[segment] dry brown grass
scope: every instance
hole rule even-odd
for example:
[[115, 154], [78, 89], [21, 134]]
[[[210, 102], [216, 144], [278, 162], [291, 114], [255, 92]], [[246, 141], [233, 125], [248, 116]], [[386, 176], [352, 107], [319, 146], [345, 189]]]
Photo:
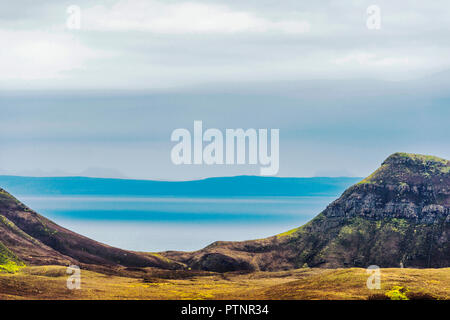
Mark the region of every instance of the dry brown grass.
[[351, 268], [349, 269], [328, 269], [300, 280], [274, 286], [263, 291], [263, 295], [259, 298], [280, 299], [331, 299], [335, 300], [348, 299], [367, 299], [373, 295], [382, 295], [396, 286], [398, 286], [408, 289], [409, 295], [414, 296], [418, 298], [425, 297], [440, 299], [450, 299], [450, 268], [442, 269], [401, 269], [397, 268], [381, 269], [381, 290], [369, 290], [366, 285], [367, 277], [366, 270], [358, 268]]
[[383, 294], [394, 286], [401, 286], [417, 297], [432, 297], [440, 299], [450, 299], [450, 268], [442, 269], [382, 269], [381, 290], [370, 290], [366, 288], [367, 275], [365, 269], [303, 269], [279, 272], [258, 272], [246, 274], [232, 273], [221, 274], [197, 273], [192, 277], [183, 276], [179, 279], [165, 275], [164, 279], [151, 270], [145, 270], [145, 274], [134, 277], [103, 274], [91, 271], [82, 270], [82, 282], [80, 290], [67, 290], [66, 285], [66, 268], [59, 266], [43, 266], [41, 267], [27, 267], [14, 274], [0, 273], [0, 299], [365, 299], [374, 294]]

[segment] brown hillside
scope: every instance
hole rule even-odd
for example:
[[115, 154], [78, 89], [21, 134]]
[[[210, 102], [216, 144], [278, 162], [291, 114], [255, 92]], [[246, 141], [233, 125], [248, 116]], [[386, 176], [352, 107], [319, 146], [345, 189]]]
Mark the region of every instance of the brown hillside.
[[402, 153], [395, 153], [385, 160], [379, 169], [366, 179], [346, 190], [341, 197], [332, 203], [315, 218], [304, 226], [276, 236], [265, 239], [239, 242], [216, 242], [201, 250], [194, 252], [165, 252], [164, 256], [186, 264], [195, 269], [223, 272], [237, 270], [278, 270], [300, 268], [304, 266], [317, 267], [366, 267], [373, 264], [383, 267], [450, 267], [450, 161], [436, 157]]
[[0, 188], [0, 249], [0, 259], [7, 260], [16, 260], [28, 264], [37, 265], [78, 263], [112, 266], [119, 265], [129, 267], [138, 267], [179, 268], [177, 264], [157, 256], [145, 255], [108, 246], [95, 241], [66, 229], [45, 218], [27, 207], [5, 191]]

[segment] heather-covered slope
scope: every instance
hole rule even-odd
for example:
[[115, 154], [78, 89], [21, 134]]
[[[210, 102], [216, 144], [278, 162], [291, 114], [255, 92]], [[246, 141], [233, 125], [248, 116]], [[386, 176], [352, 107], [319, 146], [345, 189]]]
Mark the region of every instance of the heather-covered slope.
[[23, 264], [38, 265], [79, 263], [109, 266], [144, 267], [155, 267], [169, 269], [186, 268], [224, 272], [236, 270], [276, 270], [297, 268], [305, 266], [316, 267], [366, 267], [373, 264], [383, 267], [450, 267], [450, 161], [436, 157], [399, 153], [390, 156], [372, 175], [346, 190], [341, 197], [332, 203], [320, 214], [304, 226], [270, 238], [239, 242], [216, 242], [202, 250], [194, 252], [165, 252], [160, 255], [132, 252], [111, 247], [94, 241], [63, 228], [31, 210], [0, 188], [0, 268], [13, 270]]
[[113, 266], [142, 267], [179, 268], [179, 265], [157, 256], [140, 254], [112, 247], [102, 244], [63, 228], [28, 208], [4, 190], [0, 188], [0, 265], [18, 265], [22, 264], [39, 265], [79, 263]]
[[436, 157], [402, 153], [396, 153], [387, 158], [380, 167], [372, 175], [345, 191], [341, 197], [332, 203], [320, 214], [304, 226], [270, 238], [258, 240], [238, 242], [217, 242], [197, 252], [164, 252], [166, 257], [185, 263], [195, 269], [219, 271], [242, 270], [275, 270], [297, 268], [307, 265], [311, 267], [366, 267], [373, 264], [383, 267], [450, 267], [450, 161]]

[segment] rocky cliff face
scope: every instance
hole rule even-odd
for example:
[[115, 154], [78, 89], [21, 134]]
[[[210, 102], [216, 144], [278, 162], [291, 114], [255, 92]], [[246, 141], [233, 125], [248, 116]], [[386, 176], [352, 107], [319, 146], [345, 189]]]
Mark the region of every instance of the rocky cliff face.
[[450, 184], [449, 161], [435, 157], [400, 153], [396, 153], [385, 160], [379, 169], [358, 184], [348, 189], [339, 200], [332, 204], [324, 213], [328, 217], [360, 217], [370, 219], [399, 218], [407, 219], [416, 223], [433, 224], [444, 219], [450, 219]]
[[341, 197], [332, 203], [320, 214], [304, 226], [267, 239], [239, 242], [216, 242], [202, 250], [192, 253], [170, 252], [165, 253], [166, 257], [185, 263], [195, 269], [218, 271], [243, 270], [276, 270], [302, 267], [307, 265], [311, 267], [366, 267], [373, 264], [383, 267], [450, 267], [450, 161], [436, 157], [402, 153], [396, 153], [387, 158], [372, 175], [345, 191]]
[[450, 267], [450, 161], [429, 156], [399, 153], [390, 156], [372, 175], [345, 191], [341, 197], [329, 205], [325, 210], [304, 226], [269, 238], [242, 242], [216, 242], [201, 250], [194, 252], [167, 252], [157, 255], [126, 251], [99, 243], [63, 228], [28, 208], [4, 190], [0, 189], [0, 269], [13, 268], [25, 264], [90, 264], [107, 266], [152, 267], [171, 269], [187, 268], [220, 272], [242, 270], [278, 270], [304, 267], [366, 267], [373, 264], [382, 267]]

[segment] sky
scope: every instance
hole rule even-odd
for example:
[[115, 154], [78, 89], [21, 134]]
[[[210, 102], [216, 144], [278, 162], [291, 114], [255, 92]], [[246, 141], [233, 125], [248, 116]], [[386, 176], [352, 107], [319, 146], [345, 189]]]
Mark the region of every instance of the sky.
[[[450, 79], [449, 28], [450, 4], [446, 1], [334, 1], [252, 0], [166, 1], [161, 0], [55, 1], [23, 1], [0, 3], [0, 173], [39, 176], [78, 175], [173, 180], [182, 180], [226, 175], [259, 174], [259, 166], [176, 166], [170, 161], [171, 132], [179, 127], [193, 130], [193, 120], [202, 120], [205, 128], [273, 128], [280, 129], [280, 176], [367, 176], [390, 154], [398, 151], [431, 154], [450, 159], [449, 100]], [[367, 28], [367, 7], [376, 4], [380, 10], [380, 30]], [[80, 29], [70, 29], [68, 8], [75, 4], [80, 10]]]

